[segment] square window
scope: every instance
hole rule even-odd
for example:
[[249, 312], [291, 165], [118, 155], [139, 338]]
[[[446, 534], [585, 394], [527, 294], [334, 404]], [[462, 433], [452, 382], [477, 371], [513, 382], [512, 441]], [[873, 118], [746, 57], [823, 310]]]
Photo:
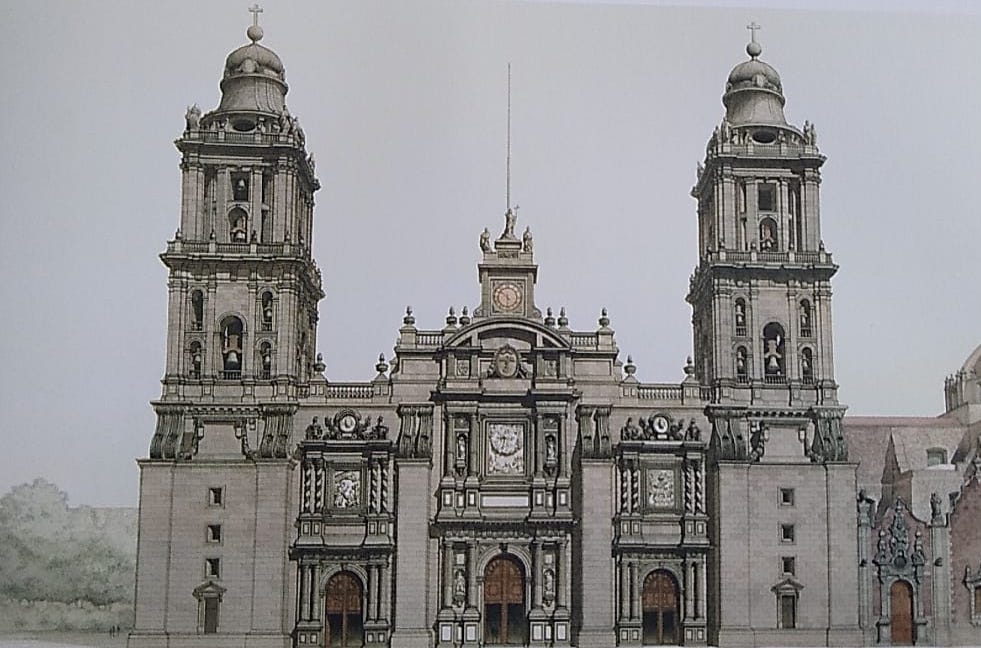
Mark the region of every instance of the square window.
[[776, 211], [776, 188], [775, 184], [765, 183], [758, 186], [758, 210], [762, 212], [771, 212]]
[[784, 506], [794, 506], [794, 489], [788, 488], [780, 488], [780, 504]]
[[206, 578], [220, 578], [220, 558], [206, 558], [205, 572]]
[[211, 506], [223, 506], [223, 487], [210, 487], [208, 490], [208, 504]]
[[213, 524], [207, 526], [207, 541], [211, 543], [221, 543], [221, 524]]
[[785, 543], [793, 543], [795, 536], [795, 530], [793, 524], [781, 524], [781, 541]]
[[784, 574], [795, 575], [796, 571], [795, 570], [796, 564], [795, 557], [789, 556], [785, 556], [781, 558], [782, 566], [782, 570]]

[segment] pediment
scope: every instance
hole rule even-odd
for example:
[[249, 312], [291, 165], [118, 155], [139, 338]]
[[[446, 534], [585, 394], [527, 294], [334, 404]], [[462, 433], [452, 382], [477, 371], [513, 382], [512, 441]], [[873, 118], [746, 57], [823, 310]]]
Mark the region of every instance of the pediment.
[[782, 593], [787, 594], [792, 594], [799, 593], [805, 586], [792, 576], [787, 576], [771, 587], [771, 591], [778, 594]]
[[461, 329], [445, 343], [446, 348], [461, 347], [470, 347], [494, 349], [507, 345], [523, 351], [533, 349], [552, 349], [571, 350], [571, 344], [555, 331], [535, 321], [522, 318], [499, 318], [498, 317], [479, 320]]

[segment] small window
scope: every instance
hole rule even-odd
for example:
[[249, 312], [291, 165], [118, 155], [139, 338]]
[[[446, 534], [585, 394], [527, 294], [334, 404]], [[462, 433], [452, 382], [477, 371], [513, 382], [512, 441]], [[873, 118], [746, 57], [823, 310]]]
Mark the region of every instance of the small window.
[[776, 186], [771, 183], [758, 184], [758, 210], [762, 212], [771, 212], [776, 211]]
[[790, 594], [783, 594], [779, 596], [780, 606], [780, 627], [786, 629], [796, 628], [797, 596]]
[[794, 506], [794, 489], [788, 488], [780, 488], [780, 501], [781, 505], [786, 506]]
[[222, 537], [221, 524], [213, 524], [207, 526], [207, 541], [210, 543], [220, 543]]
[[221, 577], [220, 574], [221, 571], [220, 558], [207, 558], [205, 564], [205, 576], [208, 578], [213, 578], [217, 579]]
[[781, 524], [781, 542], [788, 543], [793, 543], [795, 538], [795, 529], [793, 524]]
[[203, 632], [206, 634], [217, 634], [219, 614], [219, 598], [215, 597], [207, 597], [203, 599], [204, 607], [204, 617]]
[[789, 575], [796, 575], [796, 564], [795, 557], [791, 556], [785, 556], [781, 558], [782, 568], [782, 573]]
[[208, 489], [208, 502], [210, 506], [223, 506], [223, 487], [212, 487]]
[[942, 448], [931, 448], [927, 450], [927, 467], [946, 464], [947, 462], [946, 450]]

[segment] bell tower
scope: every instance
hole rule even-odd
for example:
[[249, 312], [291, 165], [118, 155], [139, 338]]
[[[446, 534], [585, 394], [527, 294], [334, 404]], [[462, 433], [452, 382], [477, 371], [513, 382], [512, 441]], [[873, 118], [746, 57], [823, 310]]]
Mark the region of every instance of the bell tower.
[[307, 155], [303, 130], [286, 108], [285, 70], [277, 54], [260, 44], [263, 29], [255, 23], [246, 32], [251, 42], [228, 55], [221, 84], [222, 95], [219, 107], [203, 116], [195, 104], [187, 110], [185, 131], [175, 144], [181, 153], [182, 191], [180, 226], [161, 258], [170, 271], [168, 341], [164, 398], [186, 398], [244, 388], [243, 396], [286, 396], [310, 377], [314, 358], [318, 301], [323, 297], [320, 274], [311, 256], [313, 193], [319, 188], [312, 155]]
[[696, 376], [733, 402], [808, 405], [836, 404], [836, 391], [833, 367], [830, 279], [838, 269], [822, 243], [820, 225], [820, 169], [826, 159], [818, 149], [815, 128], [807, 121], [801, 129], [787, 123], [783, 111], [785, 100], [779, 73], [759, 58], [763, 48], [756, 42], [754, 25], [752, 42], [746, 47], [750, 58], [731, 70], [723, 99], [727, 113], [708, 142], [704, 164], [698, 164], [698, 178], [691, 195], [697, 200], [699, 264], [692, 278], [687, 299], [693, 308], [694, 343]]

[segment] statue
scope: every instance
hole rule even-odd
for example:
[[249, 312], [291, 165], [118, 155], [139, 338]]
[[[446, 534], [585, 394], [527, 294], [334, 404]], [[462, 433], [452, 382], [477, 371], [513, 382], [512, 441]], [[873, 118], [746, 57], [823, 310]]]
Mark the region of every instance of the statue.
[[456, 454], [457, 461], [461, 461], [465, 462], [467, 458], [467, 434], [460, 434], [457, 437]]
[[492, 247], [491, 247], [489, 230], [486, 227], [480, 235], [480, 247], [483, 252], [492, 252]]
[[281, 133], [287, 135], [291, 132], [292, 127], [292, 123], [290, 114], [287, 107], [284, 106], [284, 110], [279, 116], [279, 128]]
[[721, 135], [723, 143], [729, 143], [732, 138], [732, 134], [730, 122], [724, 118], [721, 124]]
[[526, 227], [522, 237], [523, 245], [522, 251], [526, 253], [533, 253], [533, 239], [532, 235], [530, 231], [530, 227]]
[[941, 498], [936, 492], [933, 492], [930, 498], [931, 516], [933, 523], [942, 522]]
[[695, 419], [691, 419], [687, 428], [685, 436], [686, 440], [696, 441], [700, 441], [700, 430], [696, 423]]
[[196, 103], [188, 107], [185, 115], [186, 127], [186, 131], [198, 131], [200, 123], [201, 111]]
[[462, 605], [466, 598], [466, 579], [462, 568], [455, 571], [454, 577], [453, 590], [454, 602], [458, 605]]
[[315, 439], [320, 439], [323, 435], [323, 429], [318, 420], [318, 417], [314, 416], [312, 420], [311, 424], [306, 427], [305, 436], [307, 440]]
[[621, 440], [641, 440], [644, 436], [642, 431], [633, 421], [633, 417], [629, 417], [621, 430]]
[[755, 460], [759, 460], [765, 454], [765, 444], [767, 433], [767, 426], [760, 422], [752, 424], [750, 438], [751, 457]]
[[746, 328], [746, 319], [745, 304], [741, 301], [737, 301], [735, 308], [735, 323], [737, 328]]
[[557, 450], [555, 437], [552, 435], [547, 435], [545, 441], [546, 441], [545, 454], [545, 461], [548, 463], [553, 463], [557, 461]]
[[378, 415], [375, 425], [371, 429], [371, 437], [375, 439], [383, 439], [387, 438], [389, 427], [383, 424], [383, 417]]
[[516, 211], [510, 208], [509, 207], [505, 214], [506, 223], [502, 238], [515, 240], [514, 229], [516, 222]]

